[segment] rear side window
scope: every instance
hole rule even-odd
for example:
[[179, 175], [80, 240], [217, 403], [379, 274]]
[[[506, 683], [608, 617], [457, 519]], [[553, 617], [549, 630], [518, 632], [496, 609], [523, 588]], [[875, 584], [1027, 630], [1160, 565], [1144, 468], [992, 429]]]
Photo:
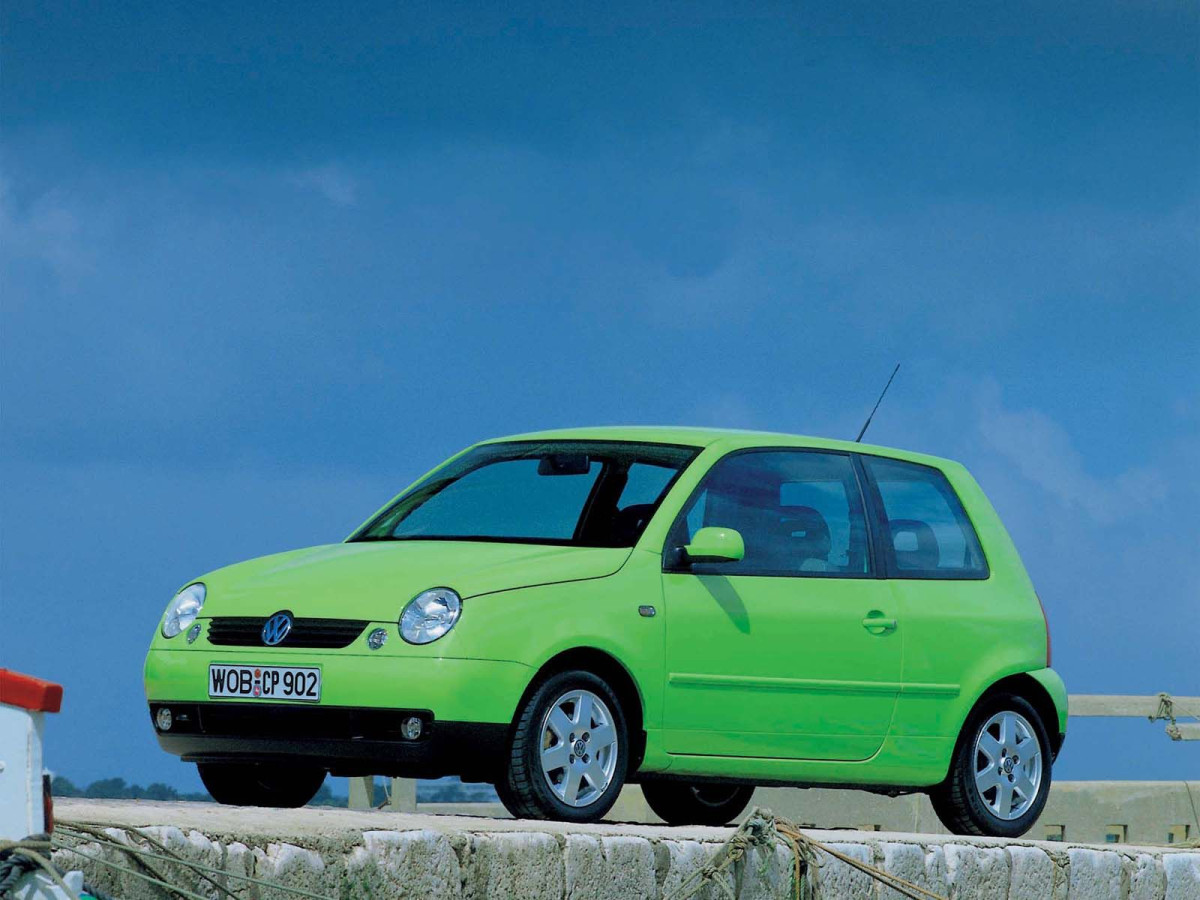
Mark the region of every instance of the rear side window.
[[987, 565], [975, 531], [958, 498], [943, 473], [932, 467], [865, 455], [863, 461], [877, 488], [883, 506], [885, 547], [892, 564], [892, 577], [926, 579], [982, 579], [988, 576]]

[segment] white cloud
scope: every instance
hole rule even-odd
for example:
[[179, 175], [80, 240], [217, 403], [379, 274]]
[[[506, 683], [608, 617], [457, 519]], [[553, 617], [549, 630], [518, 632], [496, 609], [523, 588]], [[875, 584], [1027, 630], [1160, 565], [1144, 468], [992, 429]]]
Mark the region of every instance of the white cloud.
[[1075, 447], [1067, 430], [1050, 416], [1036, 409], [1015, 410], [1005, 407], [999, 386], [994, 382], [986, 382], [980, 390], [979, 431], [986, 444], [1013, 466], [1023, 477], [1039, 486], [1062, 505], [1083, 511], [1099, 523], [1110, 523], [1141, 511], [1166, 499], [1166, 488], [1162, 477], [1150, 469], [1135, 467], [1108, 478], [1095, 476], [1086, 470], [1084, 457]]
[[328, 164], [323, 166], [309, 168], [292, 174], [288, 179], [289, 183], [298, 188], [316, 191], [336, 206], [347, 207], [355, 205], [357, 201], [358, 187], [357, 180], [338, 164]]
[[40, 194], [24, 205], [18, 204], [8, 179], [0, 175], [0, 247], [5, 261], [32, 260], [49, 266], [60, 279], [66, 279], [90, 269], [94, 261], [88, 241], [83, 235], [84, 219], [68, 200], [64, 190], [52, 189]]

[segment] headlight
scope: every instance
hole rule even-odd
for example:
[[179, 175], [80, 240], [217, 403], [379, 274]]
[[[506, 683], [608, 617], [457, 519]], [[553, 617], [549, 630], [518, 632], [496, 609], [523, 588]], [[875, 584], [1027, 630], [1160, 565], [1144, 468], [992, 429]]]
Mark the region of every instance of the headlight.
[[178, 593], [167, 609], [161, 629], [162, 635], [166, 638], [173, 638], [190, 627], [196, 619], [205, 601], [206, 589], [204, 583], [193, 583]]
[[399, 622], [401, 636], [406, 641], [413, 644], [425, 644], [435, 641], [450, 631], [460, 617], [461, 611], [461, 600], [458, 594], [451, 589], [442, 587], [424, 591], [408, 603], [402, 612]]

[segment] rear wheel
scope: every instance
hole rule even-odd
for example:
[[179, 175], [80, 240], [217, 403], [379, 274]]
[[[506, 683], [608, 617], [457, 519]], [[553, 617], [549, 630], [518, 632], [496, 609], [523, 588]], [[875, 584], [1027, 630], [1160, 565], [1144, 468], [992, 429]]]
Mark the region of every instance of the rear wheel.
[[671, 825], [724, 825], [729, 823], [744, 811], [755, 791], [752, 785], [693, 783], [666, 781], [657, 782], [651, 781], [642, 784], [642, 790], [648, 804], [655, 814]]
[[198, 763], [197, 768], [202, 781], [214, 800], [221, 804], [229, 805], [295, 808], [303, 806], [313, 799], [324, 781], [326, 773], [322, 768], [259, 763]]
[[505, 770], [496, 791], [507, 809], [516, 817], [582, 822], [597, 821], [612, 807], [625, 781], [629, 746], [625, 716], [616, 694], [604, 680], [589, 672], [576, 670], [556, 674], [540, 684], [518, 712]]
[[1051, 780], [1051, 752], [1047, 732], [1037, 712], [1027, 700], [1015, 694], [999, 693], [982, 702], [969, 717], [957, 744], [947, 780], [930, 793], [931, 802], [940, 820], [952, 833], [1013, 838], [1026, 833], [1041, 813], [1048, 796]]

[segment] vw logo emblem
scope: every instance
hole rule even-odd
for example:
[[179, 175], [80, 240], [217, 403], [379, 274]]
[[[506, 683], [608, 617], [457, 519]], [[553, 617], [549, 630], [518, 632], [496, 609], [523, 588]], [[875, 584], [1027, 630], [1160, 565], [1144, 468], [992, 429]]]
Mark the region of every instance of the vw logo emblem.
[[264, 624], [261, 634], [262, 640], [265, 645], [274, 646], [280, 644], [288, 635], [291, 631], [293, 626], [293, 618], [289, 612], [281, 611], [268, 618]]

